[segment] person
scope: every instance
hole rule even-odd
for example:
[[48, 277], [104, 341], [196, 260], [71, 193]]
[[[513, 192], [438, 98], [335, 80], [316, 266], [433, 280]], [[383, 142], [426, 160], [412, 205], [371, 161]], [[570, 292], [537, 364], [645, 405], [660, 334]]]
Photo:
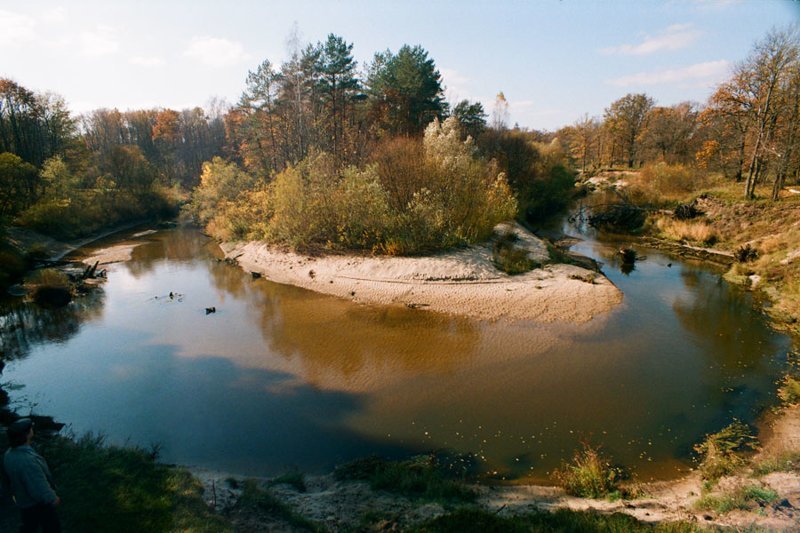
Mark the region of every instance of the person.
[[6, 430], [10, 446], [3, 457], [3, 469], [15, 501], [20, 510], [21, 518], [20, 533], [32, 533], [41, 530], [45, 533], [60, 533], [61, 529], [56, 507], [62, 502], [56, 493], [52, 476], [45, 460], [31, 446], [34, 430], [33, 421], [29, 418], [21, 418], [10, 424]]

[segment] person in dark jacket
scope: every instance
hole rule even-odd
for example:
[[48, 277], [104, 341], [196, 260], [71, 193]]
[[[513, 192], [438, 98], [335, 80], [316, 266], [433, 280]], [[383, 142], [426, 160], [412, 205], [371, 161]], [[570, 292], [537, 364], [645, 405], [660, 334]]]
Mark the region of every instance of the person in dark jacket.
[[41, 530], [45, 533], [59, 533], [61, 529], [56, 507], [60, 504], [60, 499], [56, 493], [52, 476], [44, 459], [31, 446], [33, 435], [33, 421], [28, 418], [22, 418], [9, 425], [7, 431], [10, 449], [6, 451], [3, 460], [3, 467], [15, 501], [21, 512], [21, 533], [32, 533]]

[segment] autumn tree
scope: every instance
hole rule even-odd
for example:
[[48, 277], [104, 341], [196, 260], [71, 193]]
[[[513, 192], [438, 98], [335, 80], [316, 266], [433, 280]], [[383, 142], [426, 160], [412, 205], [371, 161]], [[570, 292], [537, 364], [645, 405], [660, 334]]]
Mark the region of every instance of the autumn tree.
[[648, 115], [654, 104], [654, 100], [645, 94], [629, 94], [612, 103], [605, 111], [604, 118], [606, 125], [615, 145], [619, 147], [621, 156], [631, 169], [640, 156], [640, 147], [639, 136], [645, 126]]
[[50, 93], [39, 95], [9, 79], [0, 78], [0, 152], [9, 152], [36, 166], [40, 166], [48, 157], [63, 152], [76, 133], [76, 123], [71, 117], [64, 101], [61, 97]]
[[601, 124], [598, 119], [591, 117], [587, 114], [578, 120], [570, 127], [566, 128], [563, 132], [570, 156], [579, 164], [582, 171], [586, 170], [588, 164], [595, 163], [599, 160], [599, 154], [601, 131]]
[[781, 111], [781, 91], [786, 83], [786, 78], [794, 71], [793, 66], [797, 63], [799, 53], [797, 31], [793, 30], [771, 31], [765, 39], [757, 43], [749, 58], [736, 68], [740, 71], [739, 78], [747, 82], [746, 89], [750, 113], [753, 120], [753, 130], [754, 138], [750, 156], [745, 185], [745, 197], [749, 199], [754, 197], [755, 187], [760, 176], [766, 169], [769, 146], [775, 136], [778, 116]]
[[698, 112], [697, 105], [691, 102], [684, 102], [668, 107], [655, 107], [651, 109], [638, 139], [646, 159], [657, 159], [669, 163], [688, 163], [694, 156], [693, 143], [697, 129]]

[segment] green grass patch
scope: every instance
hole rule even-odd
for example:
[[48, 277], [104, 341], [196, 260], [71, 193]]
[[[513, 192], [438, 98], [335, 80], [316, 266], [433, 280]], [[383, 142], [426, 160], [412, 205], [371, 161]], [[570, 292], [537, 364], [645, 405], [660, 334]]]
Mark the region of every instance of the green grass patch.
[[754, 475], [759, 476], [765, 475], [774, 472], [800, 472], [800, 451], [790, 451], [760, 461], [752, 466]]
[[767, 487], [755, 485], [748, 485], [736, 489], [731, 492], [718, 495], [707, 495], [702, 497], [695, 503], [695, 507], [700, 510], [714, 511], [721, 514], [727, 513], [734, 510], [747, 510], [757, 506], [765, 506], [776, 501], [779, 497], [775, 491]]
[[420, 533], [448, 533], [452, 532], [467, 533], [520, 533], [552, 531], [567, 532], [634, 532], [642, 531], [653, 532], [690, 532], [701, 531], [696, 525], [686, 522], [663, 523], [655, 526], [643, 523], [628, 515], [620, 513], [604, 514], [593, 512], [581, 512], [562, 509], [552, 513], [543, 511], [508, 517], [484, 509], [464, 508], [424, 523], [410, 530]]
[[352, 480], [367, 481], [373, 490], [382, 490], [414, 499], [438, 502], [471, 502], [475, 500], [476, 494], [464, 484], [469, 467], [465, 462], [462, 470], [457, 461], [452, 461], [433, 455], [418, 456], [406, 461], [389, 461], [375, 457], [360, 459], [336, 468], [334, 473], [336, 480]]
[[202, 485], [186, 471], [157, 464], [154, 452], [136, 448], [123, 448], [106, 445], [101, 437], [88, 435], [78, 439], [57, 436], [41, 442], [38, 447], [50, 465], [62, 502], [59, 512], [66, 531], [156, 532], [173, 531], [219, 532], [232, 531], [226, 521], [209, 510], [202, 497]]
[[619, 482], [622, 476], [622, 472], [619, 468], [612, 466], [610, 460], [601, 454], [599, 450], [585, 444], [582, 449], [576, 451], [571, 463], [565, 463], [553, 473], [553, 478], [569, 494], [576, 496], [590, 498], [601, 498], [609, 496], [617, 491]]
[[317, 532], [325, 531], [324, 527], [299, 514], [288, 505], [280, 500], [266, 489], [261, 488], [255, 480], [250, 479], [244, 481], [242, 495], [237, 505], [238, 506], [254, 508], [266, 513], [271, 516], [279, 519], [296, 528], [308, 531]]
[[731, 473], [745, 462], [743, 454], [758, 449], [758, 439], [753, 435], [750, 426], [737, 420], [716, 433], [709, 434], [703, 442], [694, 446], [694, 450], [702, 457], [699, 469], [704, 480], [714, 481]]

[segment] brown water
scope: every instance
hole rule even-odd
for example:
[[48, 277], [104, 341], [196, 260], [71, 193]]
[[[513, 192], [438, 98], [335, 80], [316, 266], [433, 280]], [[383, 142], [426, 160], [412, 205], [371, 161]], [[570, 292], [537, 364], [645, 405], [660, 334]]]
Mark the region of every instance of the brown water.
[[[790, 349], [789, 339], [770, 330], [746, 293], [724, 284], [716, 270], [646, 251], [648, 258], [626, 275], [615, 266], [614, 248], [589, 238], [576, 248], [607, 263], [603, 270], [626, 295], [620, 308], [587, 324], [483, 323], [402, 308], [368, 307], [251, 277], [221, 260], [218, 248], [194, 229], [175, 229], [138, 237], [132, 260], [112, 265], [104, 289], [55, 313], [12, 301], [3, 306], [1, 348], [12, 359], [2, 379], [25, 386], [11, 395], [18, 408], [56, 416], [78, 434], [89, 431], [104, 433], [110, 442], [160, 446], [163, 460], [251, 475], [275, 475], [293, 467], [309, 472], [327, 471], [336, 463], [375, 453], [395, 457], [444, 448], [477, 454], [486, 473], [542, 480], [584, 440], [600, 446], [618, 462], [636, 470], [642, 479], [671, 477], [688, 468], [691, 445], [736, 418], [751, 422], [773, 399], [777, 377]], [[218, 311], [207, 316], [204, 309], [213, 305]]]

